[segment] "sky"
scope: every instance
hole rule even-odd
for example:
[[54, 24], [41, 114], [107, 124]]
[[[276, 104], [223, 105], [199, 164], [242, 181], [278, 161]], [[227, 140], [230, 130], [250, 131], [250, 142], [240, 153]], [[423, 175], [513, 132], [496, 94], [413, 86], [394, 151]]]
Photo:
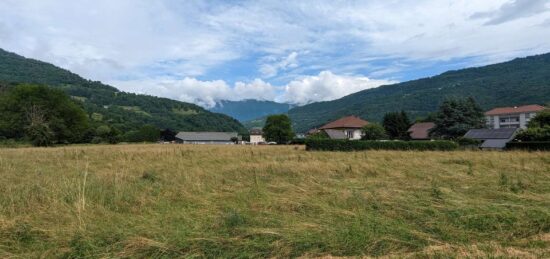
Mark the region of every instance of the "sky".
[[418, 0], [310, 1], [258, 0], [254, 1], [94, 0], [1, 0], [0, 5], [0, 48], [31, 58], [42, 60], [70, 70], [88, 79], [99, 80], [125, 91], [160, 96], [211, 107], [221, 100], [257, 99], [291, 103], [301, 105], [313, 102], [333, 100], [355, 92], [383, 85], [431, 76], [450, 70], [496, 63], [519, 57], [550, 52], [550, 0]]

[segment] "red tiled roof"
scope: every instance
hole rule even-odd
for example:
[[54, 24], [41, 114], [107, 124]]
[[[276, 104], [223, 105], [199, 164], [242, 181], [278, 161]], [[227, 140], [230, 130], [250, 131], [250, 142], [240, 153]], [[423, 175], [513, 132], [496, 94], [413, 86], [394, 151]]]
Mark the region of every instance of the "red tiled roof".
[[357, 117], [353, 116], [348, 116], [329, 123], [319, 128], [320, 129], [328, 129], [347, 128], [361, 128], [368, 124], [368, 122]]
[[545, 107], [538, 105], [524, 105], [526, 106], [512, 107], [503, 107], [495, 108], [491, 110], [486, 112], [485, 115], [491, 116], [494, 115], [509, 114], [518, 113], [537, 112], [541, 111], [545, 109]]
[[429, 139], [429, 130], [433, 128], [435, 124], [431, 122], [428, 122], [424, 123], [416, 123], [412, 125], [409, 129], [411, 139]]

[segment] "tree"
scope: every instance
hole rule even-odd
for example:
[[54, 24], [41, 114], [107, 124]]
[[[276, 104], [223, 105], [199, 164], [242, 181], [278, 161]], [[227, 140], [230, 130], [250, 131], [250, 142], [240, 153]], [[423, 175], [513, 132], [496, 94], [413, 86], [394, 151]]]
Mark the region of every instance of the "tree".
[[529, 121], [528, 126], [530, 128], [542, 128], [548, 126], [550, 126], [550, 109], [547, 109], [540, 112], [533, 118]]
[[[161, 137], [161, 132], [159, 129], [152, 125], [144, 125], [138, 130], [129, 131], [125, 133], [123, 137], [124, 141], [131, 142], [154, 142], [158, 141]], [[172, 133], [170, 132], [166, 134], [168, 134], [172, 135]], [[174, 139], [175, 137], [175, 132], [174, 134]]]
[[263, 137], [269, 142], [275, 142], [279, 144], [285, 144], [289, 142], [294, 136], [292, 129], [291, 122], [290, 118], [284, 114], [278, 115], [272, 115], [267, 117], [265, 125], [263, 129]]
[[386, 130], [380, 125], [375, 123], [371, 123], [366, 125], [362, 128], [363, 134], [362, 139], [365, 140], [376, 140], [387, 139], [388, 135], [386, 134]]
[[66, 94], [59, 90], [49, 88], [45, 86], [37, 85], [23, 84], [4, 88], [0, 93], [0, 134], [7, 138], [21, 139], [26, 138], [37, 144], [75, 143], [81, 142], [89, 127], [88, 116], [81, 107], [70, 99]]
[[390, 139], [397, 139], [406, 140], [411, 139], [408, 130], [411, 125], [410, 121], [407, 115], [404, 111], [399, 112], [391, 112], [384, 115], [383, 122], [383, 126], [386, 132]]
[[175, 136], [178, 134], [170, 129], [166, 129], [160, 132], [160, 139], [163, 141], [172, 142], [170, 141], [175, 141]]
[[473, 98], [469, 97], [464, 99], [452, 98], [447, 99], [441, 104], [434, 120], [435, 126], [430, 133], [432, 136], [449, 139], [457, 138], [463, 136], [468, 130], [478, 128], [485, 128], [485, 119], [483, 111]]

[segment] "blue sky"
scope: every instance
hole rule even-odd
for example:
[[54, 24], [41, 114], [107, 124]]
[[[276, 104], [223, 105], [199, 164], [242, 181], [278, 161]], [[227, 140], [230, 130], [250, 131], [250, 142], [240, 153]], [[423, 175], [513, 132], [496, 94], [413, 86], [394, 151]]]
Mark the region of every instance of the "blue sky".
[[495, 63], [530, 55], [550, 52], [550, 0], [449, 0], [291, 1], [261, 0], [256, 1], [96, 0], [2, 0], [0, 4], [0, 47], [19, 54], [53, 63], [90, 79], [103, 81], [126, 91], [156, 95], [199, 104], [208, 108], [220, 100], [262, 99], [301, 104], [335, 99], [368, 88], [435, 75], [449, 70]]

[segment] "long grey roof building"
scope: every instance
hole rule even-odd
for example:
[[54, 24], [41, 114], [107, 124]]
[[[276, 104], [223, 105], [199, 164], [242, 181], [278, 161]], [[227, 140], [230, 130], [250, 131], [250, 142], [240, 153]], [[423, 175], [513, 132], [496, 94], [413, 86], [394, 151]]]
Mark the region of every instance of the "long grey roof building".
[[179, 132], [176, 136], [177, 141], [181, 143], [188, 144], [233, 144], [232, 138], [238, 138], [238, 133], [234, 132]]
[[519, 129], [517, 128], [499, 128], [497, 129], [474, 129], [470, 130], [466, 133], [464, 137], [483, 141], [480, 147], [487, 149], [501, 149], [505, 148], [507, 143], [511, 141], [515, 136]]

